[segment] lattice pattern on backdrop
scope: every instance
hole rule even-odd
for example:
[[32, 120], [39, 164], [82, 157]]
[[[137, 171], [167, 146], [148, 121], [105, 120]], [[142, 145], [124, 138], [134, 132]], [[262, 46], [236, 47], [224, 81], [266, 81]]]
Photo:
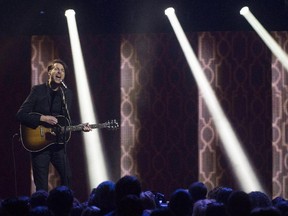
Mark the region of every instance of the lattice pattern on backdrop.
[[[197, 163], [197, 115], [198, 111], [197, 102], [197, 89], [186, 62], [183, 54], [174, 35], [162, 34], [140, 34], [136, 35], [123, 35], [121, 47], [121, 91], [122, 99], [121, 104], [122, 128], [121, 126], [122, 135], [121, 174], [127, 173], [139, 176], [142, 182], [143, 187], [152, 190], [157, 190], [165, 194], [170, 194], [171, 190], [180, 187], [186, 187], [198, 178]], [[192, 43], [195, 44], [195, 37], [191, 37]]]
[[[205, 73], [209, 81], [214, 89], [218, 99], [233, 128], [250, 160], [250, 164], [258, 167], [257, 171], [263, 175], [265, 179], [270, 178], [271, 174], [271, 156], [268, 155], [271, 150], [271, 140], [269, 111], [271, 110], [269, 105], [270, 85], [271, 78], [269, 78], [270, 68], [269, 60], [270, 56], [265, 46], [254, 33], [240, 32], [203, 32], [199, 34], [199, 44], [198, 57]], [[199, 104], [199, 170], [200, 180], [204, 182], [211, 188], [218, 186], [229, 186], [235, 188], [239, 186], [232, 174], [233, 168], [227, 158], [216, 130], [203, 98], [200, 93]], [[263, 181], [265, 190], [270, 194], [271, 186], [269, 181]], [[261, 182], [263, 177], [258, 176]]]
[[121, 131], [121, 176], [126, 175], [132, 174], [137, 176], [141, 179], [137, 170], [137, 165], [134, 161], [134, 157], [136, 146], [136, 134], [139, 127], [139, 120], [137, 114], [137, 110], [134, 106], [136, 102], [136, 98], [139, 90], [139, 85], [136, 80], [139, 74], [139, 62], [137, 54], [133, 46], [129, 41], [124, 39], [121, 44], [121, 126], [122, 130]]
[[[288, 197], [288, 154], [287, 150], [288, 146], [288, 100], [287, 94], [288, 90], [288, 79], [287, 71], [282, 65], [281, 63], [273, 54], [272, 59], [272, 77], [273, 105], [273, 170], [273, 193], [274, 197], [281, 196], [287, 199]], [[288, 50], [288, 32], [273, 32], [272, 35], [280, 45], [285, 51], [287, 54]]]

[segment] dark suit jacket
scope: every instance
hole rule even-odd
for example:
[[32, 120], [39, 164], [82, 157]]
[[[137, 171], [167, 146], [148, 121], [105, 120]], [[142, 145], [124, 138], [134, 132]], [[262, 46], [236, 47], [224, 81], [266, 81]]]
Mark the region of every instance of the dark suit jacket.
[[[47, 115], [63, 115], [67, 117], [67, 114], [65, 110], [64, 101], [65, 100], [67, 104], [68, 110], [70, 109], [72, 102], [72, 93], [70, 89], [63, 89], [63, 93], [59, 88], [58, 92], [57, 90], [55, 97], [53, 101], [51, 95], [52, 90], [48, 87], [47, 83], [33, 86], [30, 93], [24, 102], [21, 106], [16, 115], [16, 118], [23, 124], [27, 126], [32, 128], [36, 128], [40, 123], [40, 114]], [[63, 94], [64, 91], [64, 98], [62, 92]]]

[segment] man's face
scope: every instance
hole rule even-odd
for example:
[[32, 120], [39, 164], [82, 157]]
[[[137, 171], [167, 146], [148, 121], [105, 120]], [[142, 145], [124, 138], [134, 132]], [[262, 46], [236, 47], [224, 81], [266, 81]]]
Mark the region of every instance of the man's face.
[[65, 75], [65, 71], [63, 65], [59, 63], [54, 63], [53, 65], [53, 69], [48, 72], [50, 82], [52, 81], [58, 84], [60, 84], [63, 79], [64, 81]]

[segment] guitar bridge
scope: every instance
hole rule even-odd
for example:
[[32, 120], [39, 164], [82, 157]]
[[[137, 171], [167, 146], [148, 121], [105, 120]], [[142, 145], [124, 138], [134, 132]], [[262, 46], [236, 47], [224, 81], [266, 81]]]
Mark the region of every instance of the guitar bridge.
[[39, 129], [40, 129], [40, 136], [43, 137], [45, 136], [44, 129], [41, 125]]

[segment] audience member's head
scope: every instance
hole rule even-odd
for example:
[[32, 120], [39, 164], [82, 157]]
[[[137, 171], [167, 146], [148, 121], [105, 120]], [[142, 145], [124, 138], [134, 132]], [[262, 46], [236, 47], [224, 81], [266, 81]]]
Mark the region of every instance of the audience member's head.
[[276, 197], [273, 199], [272, 199], [271, 203], [272, 201], [272, 205], [274, 205], [278, 203], [278, 202], [287, 201], [282, 197], [278, 196]]
[[232, 216], [246, 216], [250, 214], [251, 209], [251, 205], [249, 195], [243, 191], [233, 191], [230, 195], [227, 202], [227, 210], [229, 215]]
[[208, 204], [213, 203], [211, 202], [215, 202], [215, 200], [211, 199], [201, 199], [203, 200], [199, 200], [194, 203], [193, 208], [192, 216], [204, 216], [206, 215], [206, 211]]
[[218, 186], [216, 187], [215, 187], [211, 190], [208, 192], [207, 197], [208, 199], [212, 199], [217, 200], [217, 198], [219, 191], [221, 191], [223, 187], [222, 186]]
[[69, 215], [73, 207], [74, 195], [71, 189], [70, 189], [66, 186], [58, 186], [50, 191], [47, 200], [47, 204], [50, 211], [56, 216], [62, 216]]
[[267, 207], [272, 206], [272, 202], [270, 198], [264, 193], [259, 191], [253, 191], [248, 194], [250, 198], [251, 205], [251, 209], [258, 208]]
[[28, 216], [29, 214], [30, 208], [29, 199], [30, 201], [29, 197], [25, 196], [20, 196], [18, 197], [13, 197], [5, 199], [2, 202], [2, 211], [3, 215], [14, 216], [20, 216], [18, 215], [24, 216]]
[[115, 185], [115, 195], [116, 205], [117, 207], [119, 203], [122, 199], [123, 198], [128, 195], [135, 195], [139, 197], [142, 190], [140, 182], [135, 176], [126, 175], [118, 180]]
[[207, 188], [205, 184], [201, 182], [196, 182], [192, 183], [189, 187], [189, 189], [188, 189], [192, 199], [193, 203], [194, 203], [199, 200], [202, 199], [206, 199], [208, 189]]
[[91, 206], [91, 205], [99, 207], [101, 209], [101, 213], [104, 214], [105, 214], [113, 210], [115, 210], [115, 183], [111, 181], [105, 181], [101, 183], [97, 186], [97, 187], [93, 189], [89, 197], [88, 201], [88, 205]]
[[172, 193], [170, 199], [168, 206], [173, 211], [175, 215], [180, 216], [186, 216], [191, 215], [192, 211], [192, 202], [191, 197], [188, 191], [184, 189], [178, 189]]
[[228, 199], [230, 195], [233, 191], [234, 190], [228, 187], [220, 187], [216, 194], [215, 193], [216, 197], [215, 198], [217, 202], [223, 203], [225, 206], [227, 203]]
[[52, 216], [51, 212], [50, 211], [47, 206], [43, 206], [39, 205], [40, 206], [36, 206], [30, 209], [30, 211], [29, 216]]
[[274, 198], [273, 202], [273, 206], [278, 209], [281, 213], [282, 216], [288, 216], [288, 201], [282, 198], [278, 198], [275, 200]]
[[30, 198], [30, 204], [31, 208], [33, 208], [37, 206], [46, 206], [47, 204], [48, 192], [44, 190], [39, 190], [33, 193], [32, 194]]
[[250, 214], [250, 216], [281, 216], [281, 212], [276, 208], [272, 206], [267, 206], [269, 207], [263, 207], [257, 208], [257, 207], [252, 210]]

